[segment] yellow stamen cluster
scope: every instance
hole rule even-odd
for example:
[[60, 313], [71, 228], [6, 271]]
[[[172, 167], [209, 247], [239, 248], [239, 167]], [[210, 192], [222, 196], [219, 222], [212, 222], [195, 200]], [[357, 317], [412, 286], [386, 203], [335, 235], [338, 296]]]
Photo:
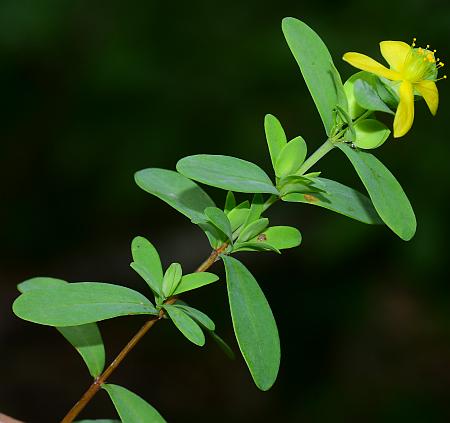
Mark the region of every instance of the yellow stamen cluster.
[[[435, 78], [428, 78], [424, 75], [431, 72], [433, 73], [444, 66], [444, 63], [440, 61], [440, 58], [435, 58], [437, 50], [435, 48], [432, 52], [430, 49], [430, 45], [428, 43], [425, 48], [419, 47], [415, 49], [417, 39], [413, 37], [413, 41], [411, 44], [411, 50], [416, 53], [421, 57], [423, 62], [425, 62], [424, 67], [418, 66], [414, 66], [417, 73], [423, 73], [423, 77], [436, 81], [447, 79], [447, 75], [437, 79]], [[432, 64], [431, 68], [427, 67]]]

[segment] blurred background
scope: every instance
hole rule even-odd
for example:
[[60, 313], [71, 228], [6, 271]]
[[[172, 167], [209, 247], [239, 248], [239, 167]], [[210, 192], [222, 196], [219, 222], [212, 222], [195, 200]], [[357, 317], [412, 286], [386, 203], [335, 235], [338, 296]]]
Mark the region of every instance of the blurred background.
[[[2, 185], [0, 275], [0, 411], [32, 423], [58, 422], [91, 383], [80, 357], [54, 329], [21, 321], [10, 312], [18, 282], [36, 275], [54, 276], [71, 281], [100, 281], [120, 283], [146, 293], [146, 284], [130, 269], [130, 242], [135, 235], [147, 236], [159, 249], [164, 265], [178, 260], [189, 273], [209, 254], [209, 246], [201, 231], [165, 204], [135, 186], [132, 173], [145, 167], [173, 168], [180, 157], [198, 153], [235, 155], [271, 170], [263, 130], [263, 115], [271, 112], [281, 120], [290, 138], [302, 134], [312, 151], [324, 141], [323, 126], [280, 29], [281, 18], [295, 16], [312, 26], [327, 43], [344, 80], [355, 71], [339, 59], [345, 51], [360, 51], [379, 59], [378, 41], [389, 39], [409, 41], [416, 36], [420, 45], [431, 44], [445, 63], [448, 50], [450, 6], [434, 0], [360, 2], [355, 0], [332, 3], [283, 0], [266, 4], [252, 0], [241, 2], [96, 1], [42, 0], [2, 0], [0, 4], [1, 164]], [[271, 224], [289, 224], [303, 231], [303, 245], [280, 256], [248, 253], [242, 257], [258, 279], [271, 304], [279, 326], [283, 354], [279, 380], [266, 394], [256, 389], [242, 359], [228, 360], [212, 341], [201, 350], [177, 334], [170, 324], [156, 325], [110, 380], [138, 393], [157, 408], [169, 422], [400, 422], [450, 422], [450, 286], [447, 280], [449, 217], [449, 84], [440, 82], [441, 105], [437, 117], [432, 119], [424, 103], [417, 104], [413, 130], [401, 140], [391, 140], [375, 152], [400, 180], [414, 207], [419, 222], [416, 237], [406, 244], [384, 227], [370, 227], [314, 206], [290, 204], [270, 209]], [[219, 333], [235, 347], [223, 282], [185, 296], [186, 300], [214, 318]], [[130, 317], [101, 322], [109, 362], [143, 322], [143, 317]], [[363, 190], [344, 155], [335, 150], [316, 167], [327, 177]], [[82, 414], [87, 418], [111, 418], [116, 412], [102, 391]], [[220, 206], [224, 200], [218, 190], [207, 189]], [[224, 274], [219, 263], [212, 270]]]

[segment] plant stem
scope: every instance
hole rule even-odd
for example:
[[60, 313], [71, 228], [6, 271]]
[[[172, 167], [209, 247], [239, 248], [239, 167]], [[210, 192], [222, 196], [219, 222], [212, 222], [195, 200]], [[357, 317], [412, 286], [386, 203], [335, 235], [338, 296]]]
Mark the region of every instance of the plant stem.
[[276, 195], [271, 195], [265, 202], [263, 205], [263, 208], [262, 213], [263, 213], [269, 208], [277, 201], [279, 200], [279, 197]]
[[336, 146], [334, 144], [330, 139], [327, 139], [303, 164], [300, 168], [297, 174], [302, 175], [306, 172], [315, 164]]
[[[360, 121], [365, 119], [365, 118], [369, 116], [374, 112], [370, 110], [366, 110], [363, 114], [353, 121], [353, 125], [354, 125]], [[334, 139], [338, 139], [340, 138], [344, 135], [348, 128], [346, 126], [346, 128], [342, 130], [334, 136]]]
[[[139, 342], [150, 329], [159, 321], [164, 317], [164, 312], [162, 309], [159, 316], [152, 317], [146, 322], [132, 338], [102, 374], [96, 378], [89, 388], [61, 421], [61, 423], [72, 423], [73, 421], [86, 406], [100, 389], [101, 387], [121, 363], [128, 354]], [[199, 266], [195, 272], [204, 272], [218, 259], [219, 255], [225, 251], [229, 244], [225, 243], [215, 250], [213, 250], [209, 257]], [[167, 300], [164, 304], [171, 304], [175, 302], [177, 298], [173, 297]]]
[[154, 317], [148, 320], [140, 329], [120, 352], [117, 356], [104, 372], [97, 378], [94, 381], [89, 388], [61, 421], [61, 423], [71, 423], [85, 407], [100, 389], [102, 385], [120, 364], [123, 360], [154, 324], [162, 318], [162, 316]]

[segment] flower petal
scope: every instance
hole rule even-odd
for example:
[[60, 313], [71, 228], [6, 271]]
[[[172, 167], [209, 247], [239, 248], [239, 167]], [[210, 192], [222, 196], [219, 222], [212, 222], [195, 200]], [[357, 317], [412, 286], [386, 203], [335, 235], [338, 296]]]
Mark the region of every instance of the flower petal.
[[399, 94], [400, 100], [394, 120], [394, 137], [397, 138], [404, 136], [408, 132], [411, 127], [413, 123], [414, 117], [414, 99], [413, 88], [412, 84], [408, 81], [403, 81], [399, 88]]
[[403, 42], [399, 41], [381, 41], [380, 44], [380, 50], [382, 54], [385, 59], [389, 64], [392, 69], [401, 73], [407, 57], [411, 50], [411, 46]]
[[428, 80], [424, 80], [415, 84], [414, 86], [426, 102], [432, 114], [435, 115], [437, 111], [439, 101], [439, 97], [437, 87], [434, 81]]
[[393, 70], [388, 69], [383, 65], [371, 58], [365, 55], [359, 53], [353, 52], [349, 52], [344, 54], [343, 59], [353, 66], [359, 69], [370, 72], [379, 76], [385, 77], [390, 80], [400, 80], [401, 78], [400, 74]]

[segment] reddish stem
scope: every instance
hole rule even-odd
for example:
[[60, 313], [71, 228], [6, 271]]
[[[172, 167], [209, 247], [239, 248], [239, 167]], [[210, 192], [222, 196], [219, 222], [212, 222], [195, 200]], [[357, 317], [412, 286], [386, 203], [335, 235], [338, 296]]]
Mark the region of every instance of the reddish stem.
[[[109, 377], [116, 369], [128, 354], [152, 327], [156, 323], [164, 317], [164, 310], [161, 310], [160, 315], [150, 318], [139, 330], [127, 344], [102, 374], [97, 378], [94, 381], [89, 388], [61, 421], [61, 423], [72, 423], [73, 421], [92, 399]], [[225, 251], [228, 246], [227, 242], [212, 252], [209, 257], [199, 266], [195, 272], [204, 272], [218, 259], [219, 255]], [[170, 304], [175, 302], [177, 298], [173, 297], [166, 301], [166, 304]]]

